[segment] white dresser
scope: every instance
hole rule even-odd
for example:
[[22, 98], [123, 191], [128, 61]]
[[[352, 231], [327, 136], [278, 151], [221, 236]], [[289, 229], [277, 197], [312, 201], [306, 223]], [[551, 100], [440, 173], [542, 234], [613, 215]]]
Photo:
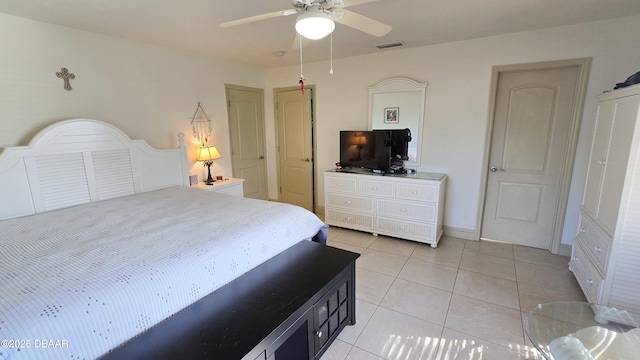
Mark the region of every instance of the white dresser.
[[195, 185], [193, 187], [221, 193], [231, 195], [242, 197], [244, 196], [243, 189], [243, 185], [244, 179], [236, 178], [226, 178], [226, 180], [218, 180], [213, 183], [213, 185], [207, 185], [202, 181]]
[[617, 90], [600, 95], [597, 116], [581, 210], [580, 222], [577, 236], [574, 240], [573, 250], [570, 266], [589, 302], [597, 303], [636, 311], [640, 311], [640, 126], [635, 125], [640, 121], [640, 84], [623, 89]]
[[400, 176], [385, 176], [368, 173], [355, 173], [331, 170], [324, 172], [325, 204], [325, 222], [330, 225], [396, 237], [426, 243], [435, 248], [443, 232], [443, 209], [447, 175], [438, 173], [417, 173]]

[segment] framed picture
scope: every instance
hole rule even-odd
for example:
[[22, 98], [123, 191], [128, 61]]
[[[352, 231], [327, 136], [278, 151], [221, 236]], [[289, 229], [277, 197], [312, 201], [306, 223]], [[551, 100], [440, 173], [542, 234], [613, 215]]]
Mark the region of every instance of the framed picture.
[[398, 107], [394, 107], [392, 108], [385, 108], [384, 111], [384, 123], [391, 124], [398, 124], [399, 122], [399, 109]]

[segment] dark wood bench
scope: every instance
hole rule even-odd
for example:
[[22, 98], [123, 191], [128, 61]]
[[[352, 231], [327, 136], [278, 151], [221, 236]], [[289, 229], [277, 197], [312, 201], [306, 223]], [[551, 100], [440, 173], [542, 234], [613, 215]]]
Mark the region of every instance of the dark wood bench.
[[269, 260], [105, 355], [103, 359], [210, 359], [231, 360], [235, 359], [288, 360], [319, 359], [346, 324], [355, 324], [355, 261], [360, 255], [309, 241], [302, 241]]

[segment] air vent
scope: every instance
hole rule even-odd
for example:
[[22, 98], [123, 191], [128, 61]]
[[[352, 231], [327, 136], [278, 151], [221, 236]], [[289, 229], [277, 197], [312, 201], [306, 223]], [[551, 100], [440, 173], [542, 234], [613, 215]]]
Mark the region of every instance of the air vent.
[[379, 49], [383, 49], [395, 47], [399, 47], [404, 46], [404, 43], [401, 41], [397, 41], [393, 42], [381, 44], [377, 44], [376, 47]]

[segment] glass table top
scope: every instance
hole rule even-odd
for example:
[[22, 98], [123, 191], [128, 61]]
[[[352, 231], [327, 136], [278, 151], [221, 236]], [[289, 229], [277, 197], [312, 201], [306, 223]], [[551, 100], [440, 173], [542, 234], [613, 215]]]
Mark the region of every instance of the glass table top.
[[640, 359], [640, 315], [611, 307], [580, 302], [550, 302], [537, 305], [526, 315], [524, 325], [526, 334], [536, 348], [548, 360], [587, 360], [596, 359], [603, 360], [614, 359], [618, 360], [633, 359]]

